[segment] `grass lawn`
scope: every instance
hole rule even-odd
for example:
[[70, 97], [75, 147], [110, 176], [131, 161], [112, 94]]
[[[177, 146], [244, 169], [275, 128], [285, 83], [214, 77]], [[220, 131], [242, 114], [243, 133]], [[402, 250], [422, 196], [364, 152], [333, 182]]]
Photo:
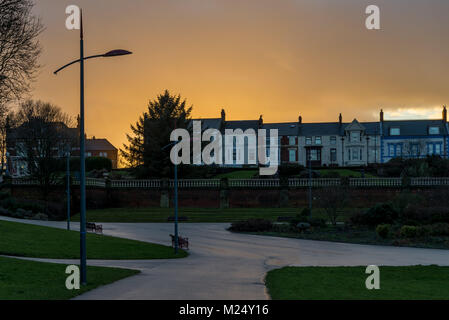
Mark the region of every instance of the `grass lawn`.
[[365, 299], [370, 300], [375, 299], [398, 300], [407, 299], [411, 300], [426, 299], [449, 299], [449, 267], [429, 266], [409, 266], [405, 267], [380, 267], [380, 290], [368, 290], [365, 286], [365, 280], [369, 275], [365, 274], [366, 267], [287, 267], [267, 272], [266, 283], [270, 296], [275, 300], [318, 300]]
[[230, 172], [227, 173], [219, 174], [214, 177], [214, 179], [220, 179], [224, 178], [233, 179], [250, 179], [257, 175], [258, 175], [259, 171], [257, 170], [238, 170]]
[[[4, 221], [0, 221], [0, 255], [47, 258], [64, 259], [79, 259], [79, 240], [80, 236], [79, 232], [33, 225]], [[88, 259], [108, 259], [112, 260], [129, 259], [165, 259], [186, 257], [187, 253], [181, 250], [178, 255], [174, 255], [174, 250], [170, 247], [161, 245], [126, 239], [92, 234], [87, 234], [86, 238]]]
[[[361, 172], [349, 169], [321, 169], [320, 172], [321, 176], [325, 175], [329, 173], [337, 172], [341, 177], [348, 177], [361, 178], [362, 176]], [[365, 177], [368, 178], [375, 178], [375, 176], [371, 174], [365, 172]]]
[[69, 275], [65, 274], [66, 265], [22, 260], [18, 259], [0, 257], [0, 300], [58, 300], [69, 299], [100, 286], [108, 284], [116, 281], [139, 273], [139, 271], [126, 269], [98, 267], [88, 267], [88, 284], [85, 286], [81, 286], [80, 290], [67, 290], [64, 283]]
[[[231, 222], [245, 220], [252, 218], [261, 218], [276, 221], [279, 216], [295, 216], [301, 212], [302, 208], [235, 208], [227, 209], [205, 208], [180, 208], [179, 212], [179, 216], [189, 217], [187, 222]], [[154, 223], [163, 222], [167, 222], [167, 218], [174, 215], [173, 208], [117, 208], [113, 209], [89, 210], [87, 213], [87, 221], [92, 222], [150, 222]], [[354, 208], [352, 209], [347, 209], [337, 221], [346, 221], [351, 213], [360, 209]], [[314, 209], [313, 213], [315, 217], [327, 217], [322, 209]], [[74, 221], [79, 221], [79, 214], [71, 218]]]

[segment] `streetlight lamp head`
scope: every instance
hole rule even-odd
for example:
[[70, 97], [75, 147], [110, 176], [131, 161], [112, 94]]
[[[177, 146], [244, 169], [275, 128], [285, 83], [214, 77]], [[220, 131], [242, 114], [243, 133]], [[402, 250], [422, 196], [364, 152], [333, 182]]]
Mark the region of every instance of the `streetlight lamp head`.
[[132, 52], [125, 50], [117, 49], [119, 50], [114, 50], [110, 51], [103, 55], [103, 57], [112, 57], [119, 56], [128, 55], [132, 54]]

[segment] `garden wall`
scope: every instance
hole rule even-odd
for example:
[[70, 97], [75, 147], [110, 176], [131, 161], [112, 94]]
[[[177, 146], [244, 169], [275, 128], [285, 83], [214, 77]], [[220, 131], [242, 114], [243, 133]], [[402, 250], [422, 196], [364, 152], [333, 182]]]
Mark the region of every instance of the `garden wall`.
[[[293, 207], [302, 207], [308, 205], [308, 188], [228, 188], [224, 189], [216, 188], [179, 188], [179, 207], [216, 208], [240, 208], [244, 207], [248, 208]], [[87, 209], [115, 208], [124, 207], [173, 207], [174, 194], [172, 189], [154, 188], [117, 188], [87, 187], [86, 192]], [[366, 208], [378, 203], [390, 201], [403, 190], [399, 187], [388, 187], [370, 188], [355, 187], [346, 189], [348, 194], [349, 206]], [[410, 188], [409, 190], [429, 205], [449, 206], [449, 188], [445, 187]], [[10, 187], [11, 196], [21, 199], [36, 200], [42, 199], [42, 190], [37, 186], [20, 186], [15, 185]], [[47, 199], [53, 202], [65, 202], [66, 196], [65, 188], [55, 186], [49, 191]], [[73, 212], [79, 212], [79, 187], [73, 185], [71, 191]], [[316, 197], [319, 189], [314, 187], [311, 194]]]

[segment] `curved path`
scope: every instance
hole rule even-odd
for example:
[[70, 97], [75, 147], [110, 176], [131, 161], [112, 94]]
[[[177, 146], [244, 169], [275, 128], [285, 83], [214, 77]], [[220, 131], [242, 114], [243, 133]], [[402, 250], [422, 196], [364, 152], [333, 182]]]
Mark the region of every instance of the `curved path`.
[[[77, 297], [77, 299], [229, 299], [267, 299], [264, 283], [266, 271], [288, 265], [303, 266], [366, 266], [370, 264], [381, 265], [426, 265], [430, 264], [449, 265], [449, 250], [424, 249], [350, 244], [236, 234], [226, 231], [228, 224], [212, 223], [198, 224], [180, 224], [180, 234], [189, 238], [191, 248], [189, 257], [184, 259], [164, 260], [109, 261], [101, 260], [88, 260], [89, 265], [130, 268], [141, 270], [140, 274], [91, 291]], [[123, 223], [103, 223], [104, 234], [114, 236], [170, 245], [169, 233], [173, 233], [173, 224]], [[27, 221], [5, 218], [0, 219], [63, 228], [67, 225], [63, 222]], [[32, 259], [37, 260], [69, 264], [76, 264], [79, 260], [64, 260]], [[73, 229], [79, 228], [79, 223], [73, 223]]]

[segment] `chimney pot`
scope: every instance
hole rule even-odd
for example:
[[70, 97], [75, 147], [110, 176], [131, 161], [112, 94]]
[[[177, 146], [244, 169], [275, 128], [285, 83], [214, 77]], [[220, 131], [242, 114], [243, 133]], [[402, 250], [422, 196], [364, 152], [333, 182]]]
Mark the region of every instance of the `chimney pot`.
[[380, 122], [383, 122], [384, 120], [384, 114], [383, 109], [381, 109], [380, 114]]
[[302, 124], [302, 116], [299, 116], [298, 121], [299, 124]]
[[225, 122], [226, 120], [226, 114], [224, 109], [222, 109], [221, 112], [221, 118], [222, 122]]
[[443, 116], [443, 122], [445, 122], [446, 124], [447, 120], [447, 110], [445, 104], [443, 107], [443, 114], [442, 112]]

